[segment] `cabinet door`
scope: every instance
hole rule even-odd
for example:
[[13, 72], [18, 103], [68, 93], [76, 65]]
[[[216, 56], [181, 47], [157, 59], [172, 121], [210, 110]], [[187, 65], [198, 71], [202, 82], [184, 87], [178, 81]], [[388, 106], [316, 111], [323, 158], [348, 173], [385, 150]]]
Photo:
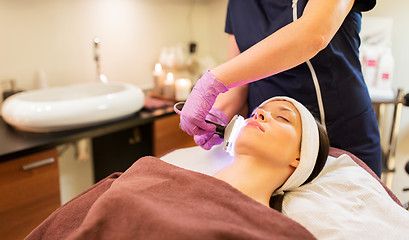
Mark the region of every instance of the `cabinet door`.
[[170, 116], [161, 118], [157, 120], [155, 120], [154, 125], [153, 133], [154, 137], [154, 142], [153, 146], [154, 150], [154, 156], [160, 157], [174, 150], [181, 148], [196, 146], [195, 142], [194, 142], [193, 138], [179, 128], [180, 119], [178, 115], [175, 114]]
[[0, 233], [1, 239], [22, 239], [27, 235], [56, 209], [60, 206], [59, 176], [58, 165], [58, 154], [56, 149], [47, 151], [8, 161], [0, 164]]
[[92, 139], [94, 174], [95, 183], [115, 172], [123, 172], [128, 169], [131, 165], [141, 157], [152, 155], [152, 122], [137, 127], [124, 130], [98, 137]]

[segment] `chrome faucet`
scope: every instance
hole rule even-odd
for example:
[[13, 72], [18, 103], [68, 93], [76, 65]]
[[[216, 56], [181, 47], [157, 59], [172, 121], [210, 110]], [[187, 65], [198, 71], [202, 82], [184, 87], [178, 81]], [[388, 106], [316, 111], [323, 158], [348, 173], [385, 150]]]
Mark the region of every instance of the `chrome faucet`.
[[99, 37], [95, 37], [93, 40], [94, 46], [94, 59], [96, 63], [97, 73], [97, 79], [102, 82], [104, 83], [108, 82], [108, 81], [107, 77], [103, 74], [102, 75], [100, 59], [99, 48], [100, 39]]

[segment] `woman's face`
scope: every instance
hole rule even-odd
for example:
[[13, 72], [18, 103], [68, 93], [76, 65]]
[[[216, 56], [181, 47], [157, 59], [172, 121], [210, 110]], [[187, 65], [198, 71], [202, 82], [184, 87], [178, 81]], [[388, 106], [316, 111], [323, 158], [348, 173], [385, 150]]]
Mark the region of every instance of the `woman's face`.
[[297, 159], [298, 160], [300, 156], [301, 136], [302, 129], [301, 122], [301, 118], [299, 113], [292, 103], [281, 100], [277, 100], [265, 104], [254, 111], [250, 118], [247, 119], [245, 125], [237, 139], [235, 145], [236, 154], [242, 154], [251, 155], [262, 159], [266, 159], [266, 162], [275, 166], [288, 167], [288, 165], [295, 167], [299, 164], [297, 160], [296, 166], [289, 164]]

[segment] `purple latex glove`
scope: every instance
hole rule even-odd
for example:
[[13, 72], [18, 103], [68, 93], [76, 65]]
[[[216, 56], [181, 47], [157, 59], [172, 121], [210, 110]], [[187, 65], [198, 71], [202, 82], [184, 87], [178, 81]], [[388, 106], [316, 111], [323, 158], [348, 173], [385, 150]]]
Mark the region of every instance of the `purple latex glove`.
[[[200, 146], [204, 149], [209, 151], [212, 147], [212, 146], [220, 144], [223, 142], [223, 139], [218, 135], [213, 132], [209, 132], [201, 135], [194, 135], [194, 140], [196, 144]], [[206, 119], [219, 124], [225, 126], [228, 124], [228, 119], [226, 115], [220, 110], [216, 108], [212, 108], [209, 113]]]
[[213, 133], [215, 132], [216, 126], [205, 122], [206, 117], [212, 108], [218, 94], [226, 92], [228, 89], [222, 82], [218, 81], [214, 75], [208, 70], [198, 81], [194, 87], [182, 109], [180, 116], [180, 128], [187, 133], [192, 136], [197, 135], [203, 135]]
[[[223, 139], [217, 134], [216, 135], [214, 131], [199, 135], [194, 135], [194, 139], [196, 144], [200, 146], [204, 149], [206, 150], [210, 150], [212, 146], [222, 143]], [[228, 123], [228, 119], [226, 115], [222, 111], [218, 109], [213, 107], [210, 111], [206, 118], [206, 120], [213, 121], [211, 122], [217, 123], [225, 127]], [[181, 111], [177, 109], [175, 104], [174, 110], [179, 116], [181, 112]]]

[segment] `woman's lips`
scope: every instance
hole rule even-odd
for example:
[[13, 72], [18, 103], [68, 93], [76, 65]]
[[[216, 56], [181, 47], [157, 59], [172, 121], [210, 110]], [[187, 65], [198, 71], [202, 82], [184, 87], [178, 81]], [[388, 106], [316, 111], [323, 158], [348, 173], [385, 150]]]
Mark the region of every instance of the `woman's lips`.
[[262, 131], [263, 132], [265, 132], [264, 128], [257, 122], [255, 121], [249, 121], [246, 125], [246, 126], [250, 126], [255, 127]]

